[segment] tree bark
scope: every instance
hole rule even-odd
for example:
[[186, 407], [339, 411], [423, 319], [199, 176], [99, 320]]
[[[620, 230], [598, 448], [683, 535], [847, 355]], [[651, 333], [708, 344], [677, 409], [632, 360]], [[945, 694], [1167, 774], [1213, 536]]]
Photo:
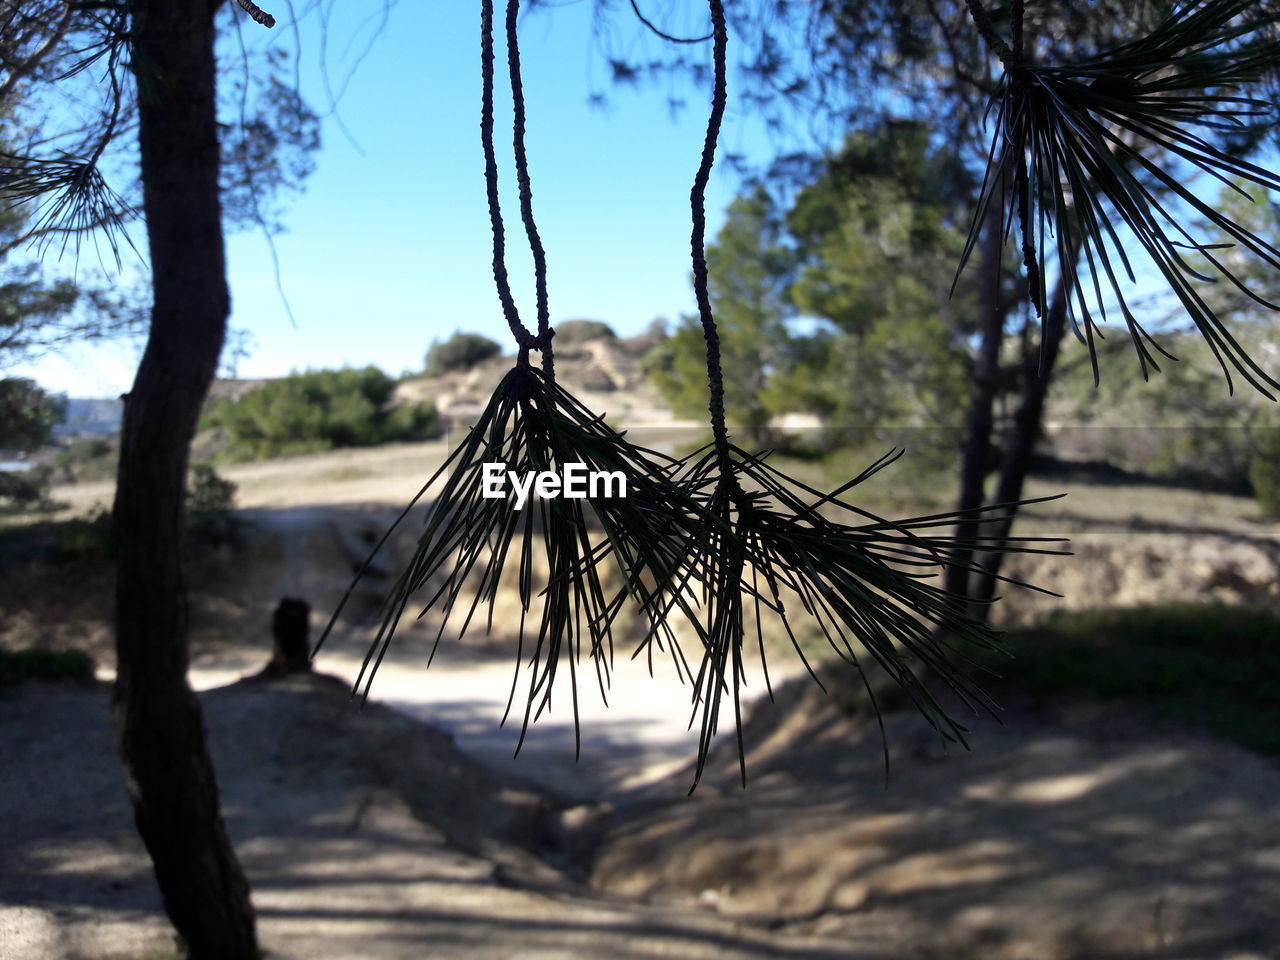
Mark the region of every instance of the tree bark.
[[[1042, 349], [1027, 349], [1022, 359], [1022, 398], [1011, 423], [1008, 437], [1003, 445], [999, 479], [993, 503], [1009, 503], [1021, 499], [1041, 426], [1047, 395], [1065, 331], [1068, 301], [1064, 286], [1060, 279], [1042, 325]], [[1005, 553], [985, 553], [982, 563], [986, 573], [972, 575], [970, 579], [971, 595], [974, 600], [983, 601], [981, 608], [988, 611], [995, 588]], [[990, 527], [990, 534], [1000, 538], [1009, 537], [1017, 510], [1010, 507]]]
[[[980, 339], [966, 424], [961, 467], [961, 480], [957, 511], [971, 511], [983, 505], [985, 498], [985, 482], [993, 449], [994, 407], [1000, 378], [999, 357], [1003, 338], [1005, 311], [1001, 288], [1002, 270], [1002, 224], [997, 204], [992, 203], [982, 228], [978, 268], [980, 276]], [[961, 598], [970, 597], [971, 576], [967, 567], [974, 559], [973, 551], [961, 550], [955, 553], [956, 564], [946, 568], [943, 580], [944, 589], [958, 596], [954, 603], [959, 607], [970, 606]], [[975, 531], [973, 523], [961, 523], [955, 529], [958, 536], [972, 535]]]
[[117, 546], [116, 629], [118, 676], [113, 695], [113, 718], [137, 826], [152, 860], [167, 913], [195, 960], [250, 960], [259, 956], [247, 882], [232, 850], [220, 814], [216, 781], [205, 739], [200, 706], [188, 683], [188, 611], [183, 563], [185, 482], [190, 442], [222, 348], [229, 308], [218, 185], [219, 157], [215, 108], [214, 9], [210, 0], [129, 0], [132, 67], [138, 82], [141, 174], [154, 292], [149, 339], [125, 408], [114, 514]]

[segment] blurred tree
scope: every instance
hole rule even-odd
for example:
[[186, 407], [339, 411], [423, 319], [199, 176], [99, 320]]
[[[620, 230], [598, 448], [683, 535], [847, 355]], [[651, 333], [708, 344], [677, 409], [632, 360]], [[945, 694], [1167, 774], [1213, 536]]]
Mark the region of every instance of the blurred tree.
[[455, 332], [449, 339], [442, 342], [433, 341], [427, 352], [425, 360], [425, 374], [430, 377], [437, 377], [452, 371], [464, 371], [489, 358], [501, 355], [501, 344], [479, 334], [460, 332]]
[[820, 374], [807, 364], [787, 390], [822, 390], [828, 395], [819, 406], [836, 428], [835, 441], [855, 430], [861, 440], [885, 441], [889, 425], [941, 428], [919, 433], [909, 444], [913, 453], [948, 462], [954, 453], [971, 365], [965, 341], [973, 334], [974, 285], [971, 277], [963, 278], [955, 296], [948, 298], [952, 268], [963, 246], [962, 220], [974, 186], [953, 156], [931, 145], [928, 126], [914, 123], [888, 123], [877, 129], [852, 133], [842, 153], [830, 160], [816, 181], [800, 189], [786, 222], [798, 246], [802, 267], [789, 293], [801, 314], [825, 320], [840, 333], [828, 339], [826, 368]]
[[574, 344], [601, 339], [616, 339], [616, 334], [608, 324], [602, 321], [587, 319], [570, 319], [556, 324], [556, 338], [558, 345]]
[[257, 459], [343, 447], [424, 440], [438, 436], [441, 430], [434, 406], [427, 404], [392, 407], [390, 402], [397, 382], [373, 365], [362, 369], [311, 371], [267, 382], [235, 400], [223, 400], [205, 417], [204, 426], [226, 428], [231, 442], [227, 455], [232, 459]]
[[[714, 243], [707, 246], [709, 292], [720, 330], [720, 349], [725, 371], [725, 407], [729, 422], [745, 431], [756, 444], [768, 444], [774, 439], [768, 425], [773, 416], [794, 408], [787, 397], [768, 389], [770, 378], [782, 375], [786, 367], [788, 335], [786, 320], [795, 311], [785, 296], [794, 257], [781, 243], [783, 222], [768, 193], [759, 186], [736, 198], [727, 209], [726, 220]], [[682, 416], [700, 417], [707, 411], [705, 349], [702, 329], [697, 316], [683, 316], [675, 331], [646, 355], [644, 367], [675, 412]]]
[[22, 378], [0, 378], [0, 450], [31, 451], [51, 442], [53, 427], [65, 419], [67, 402], [65, 397], [47, 393], [33, 380]]
[[[112, 712], [137, 826], [151, 857], [166, 911], [193, 959], [256, 960], [259, 954], [248, 885], [226, 835], [198, 701], [188, 685], [188, 613], [183, 561], [185, 485], [190, 442], [225, 339], [229, 303], [225, 274], [223, 219], [245, 218], [271, 234], [270, 198], [306, 173], [306, 158], [318, 144], [318, 120], [286, 86], [292, 71], [281, 54], [253, 55], [242, 45], [240, 78], [229, 78], [221, 105], [216, 92], [218, 12], [226, 10], [225, 28], [237, 31], [244, 10], [269, 27], [275, 22], [251, 3], [110, 0], [100, 3], [25, 0], [7, 5], [0, 19], [0, 111], [20, 106], [0, 160], [0, 193], [25, 207], [26, 221], [10, 245], [78, 247], [85, 234], [105, 239], [117, 264], [132, 241], [124, 229], [140, 212], [145, 220], [152, 297], [146, 348], [125, 405], [113, 519], [115, 524], [117, 677]], [[120, 191], [108, 181], [107, 170], [120, 173]]]

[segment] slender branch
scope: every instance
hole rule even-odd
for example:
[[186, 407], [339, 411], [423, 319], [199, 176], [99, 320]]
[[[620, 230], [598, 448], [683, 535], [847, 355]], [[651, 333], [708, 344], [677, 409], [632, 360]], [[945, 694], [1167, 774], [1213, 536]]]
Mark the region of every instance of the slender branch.
[[550, 343], [554, 334], [550, 326], [547, 287], [547, 269], [545, 252], [535, 222], [532, 207], [532, 195], [525, 141], [525, 104], [521, 77], [518, 32], [519, 0], [508, 0], [506, 25], [507, 33], [508, 66], [513, 99], [513, 146], [522, 219], [530, 247], [534, 266], [538, 332], [535, 345], [542, 353], [543, 367], [549, 381], [554, 379], [554, 360]]
[[712, 106], [700, 163], [691, 193], [691, 207], [693, 226], [691, 241], [695, 293], [707, 348], [706, 355], [710, 394], [709, 405], [713, 435], [722, 468], [728, 473], [730, 458], [724, 404], [724, 388], [720, 357], [720, 341], [711, 306], [708, 287], [708, 270], [705, 253], [705, 192], [714, 160], [714, 155], [727, 98], [726, 69], [727, 31], [723, 0], [709, 0], [714, 37], [713, 51], [714, 75]]
[[505, 262], [505, 235], [499, 199], [496, 156], [493, 139], [494, 121], [493, 89], [494, 65], [493, 20], [493, 0], [481, 0], [482, 40], [482, 87], [481, 128], [482, 144], [485, 160], [485, 175], [492, 234], [493, 261], [492, 270], [499, 299], [505, 319], [521, 351], [522, 360], [527, 358], [527, 352], [534, 344], [534, 336], [522, 322], [512, 294]]
[[700, 37], [688, 38], [677, 37], [663, 31], [644, 16], [640, 10], [635, 0], [630, 0], [631, 7], [635, 15], [643, 25], [660, 38], [669, 42], [683, 44], [694, 44], [704, 42], [714, 37], [714, 31]]
[[1024, 0], [1012, 0], [1011, 21], [1011, 35], [1013, 56], [1015, 63], [1021, 64], [1024, 59], [1024, 37], [1023, 32], [1024, 12]]
[[274, 17], [264, 11], [251, 0], [236, 0], [238, 6], [242, 9], [256, 22], [268, 28], [273, 28], [276, 22]]
[[75, 11], [74, 6], [68, 5], [64, 7], [62, 16], [44, 42], [24, 60], [12, 66], [8, 75], [0, 86], [0, 104], [8, 99], [17, 83], [30, 74], [43, 61], [66, 34]]
[[965, 0], [967, 6], [974, 22], [984, 39], [996, 54], [1006, 70], [1012, 70], [1019, 62], [1013, 51], [1005, 41], [997, 33], [988, 13], [979, 0]]

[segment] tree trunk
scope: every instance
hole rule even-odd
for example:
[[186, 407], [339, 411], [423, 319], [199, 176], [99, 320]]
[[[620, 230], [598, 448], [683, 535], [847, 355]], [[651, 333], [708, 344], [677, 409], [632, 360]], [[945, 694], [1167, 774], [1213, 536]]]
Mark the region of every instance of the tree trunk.
[[[1002, 266], [1002, 223], [998, 213], [998, 205], [993, 203], [989, 209], [983, 227], [978, 268], [980, 277], [980, 342], [975, 367], [975, 374], [966, 421], [961, 470], [961, 482], [957, 510], [971, 511], [983, 505], [985, 498], [984, 487], [991, 457], [995, 399], [999, 382], [999, 358], [1003, 337], [1005, 315], [1001, 290]], [[943, 587], [958, 597], [955, 602], [958, 607], [967, 606], [960, 597], [970, 597], [971, 576], [967, 567], [974, 559], [972, 551], [956, 551], [956, 565], [946, 568]], [[976, 531], [973, 523], [963, 523], [957, 526], [957, 536], [971, 535]]]
[[258, 956], [254, 919], [246, 881], [225, 833], [198, 701], [188, 685], [188, 613], [183, 563], [185, 482], [190, 441], [222, 347], [229, 308], [218, 187], [219, 157], [215, 111], [214, 4], [206, 0], [130, 0], [132, 67], [138, 80], [140, 160], [154, 293], [149, 339], [125, 408], [114, 515], [117, 547], [116, 628], [118, 675], [113, 698], [113, 718], [137, 825], [152, 860], [166, 911], [195, 960], [249, 960]]
[[[1060, 279], [1042, 326], [1042, 350], [1026, 349], [1022, 361], [1022, 398], [1010, 426], [1009, 436], [1003, 445], [999, 479], [994, 503], [1009, 503], [1020, 499], [1030, 467], [1036, 441], [1039, 436], [1047, 394], [1065, 330], [1068, 303], [1065, 290]], [[977, 601], [989, 601], [994, 597], [997, 580], [1005, 553], [985, 554], [982, 563], [987, 572], [970, 576], [971, 596]], [[1009, 537], [1017, 510], [1010, 507], [990, 528], [991, 535], [1001, 538]], [[983, 603], [982, 610], [990, 609], [990, 603]], [[1043, 351], [1043, 366], [1039, 359]]]

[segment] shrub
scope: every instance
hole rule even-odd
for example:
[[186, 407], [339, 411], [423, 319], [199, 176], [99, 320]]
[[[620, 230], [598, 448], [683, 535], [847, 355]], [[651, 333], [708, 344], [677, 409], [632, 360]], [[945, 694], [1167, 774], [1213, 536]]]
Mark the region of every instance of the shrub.
[[616, 339], [616, 334], [608, 324], [598, 320], [582, 319], [575, 319], [561, 322], [555, 326], [555, 345], [572, 345], [600, 339]]
[[94, 682], [94, 663], [86, 653], [77, 650], [57, 651], [32, 648], [16, 651], [0, 650], [0, 688], [18, 685], [27, 680], [50, 682], [67, 682], [85, 685]]
[[56, 545], [57, 552], [61, 559], [75, 561], [108, 561], [113, 557], [115, 528], [113, 514], [110, 510], [99, 508], [86, 517], [70, 520], [59, 526]]
[[89, 482], [113, 479], [116, 473], [118, 453], [118, 437], [107, 438], [88, 436], [73, 439], [55, 455], [52, 462], [61, 482]]
[[479, 334], [456, 332], [449, 339], [442, 342], [433, 342], [428, 351], [425, 360], [427, 376], [436, 377], [453, 370], [466, 370], [491, 357], [501, 354], [501, 344]]
[[[1280, 617], [1268, 608], [1251, 606], [1170, 604], [1120, 609], [1101, 609], [1056, 614], [1037, 630], [1020, 632], [1011, 637], [1012, 661], [1002, 660], [996, 668], [1009, 689], [1026, 690], [1037, 696], [1082, 695], [1139, 702], [1156, 715], [1181, 723], [1188, 721], [1253, 750], [1272, 755], [1280, 754], [1280, 653], [1274, 639], [1280, 635]], [[985, 685], [999, 698], [998, 688], [988, 681]]]
[[360, 369], [310, 371], [266, 383], [235, 401], [223, 400], [204, 421], [204, 426], [224, 428], [228, 435], [227, 459], [238, 460], [317, 452], [331, 448], [430, 439], [441, 433], [434, 407], [392, 408], [389, 403], [397, 382], [373, 366]]
[[189, 472], [187, 493], [188, 529], [195, 538], [210, 543], [234, 542], [237, 533], [236, 524], [232, 512], [237, 484], [220, 476], [209, 462], [194, 463]]
[[0, 471], [0, 501], [8, 501], [7, 506], [19, 509], [31, 509], [38, 508], [39, 504], [47, 498], [49, 478], [47, 470], [32, 469], [28, 471]]
[[1253, 451], [1249, 468], [1249, 478], [1254, 494], [1265, 517], [1280, 520], [1280, 426], [1270, 425], [1251, 431]]

